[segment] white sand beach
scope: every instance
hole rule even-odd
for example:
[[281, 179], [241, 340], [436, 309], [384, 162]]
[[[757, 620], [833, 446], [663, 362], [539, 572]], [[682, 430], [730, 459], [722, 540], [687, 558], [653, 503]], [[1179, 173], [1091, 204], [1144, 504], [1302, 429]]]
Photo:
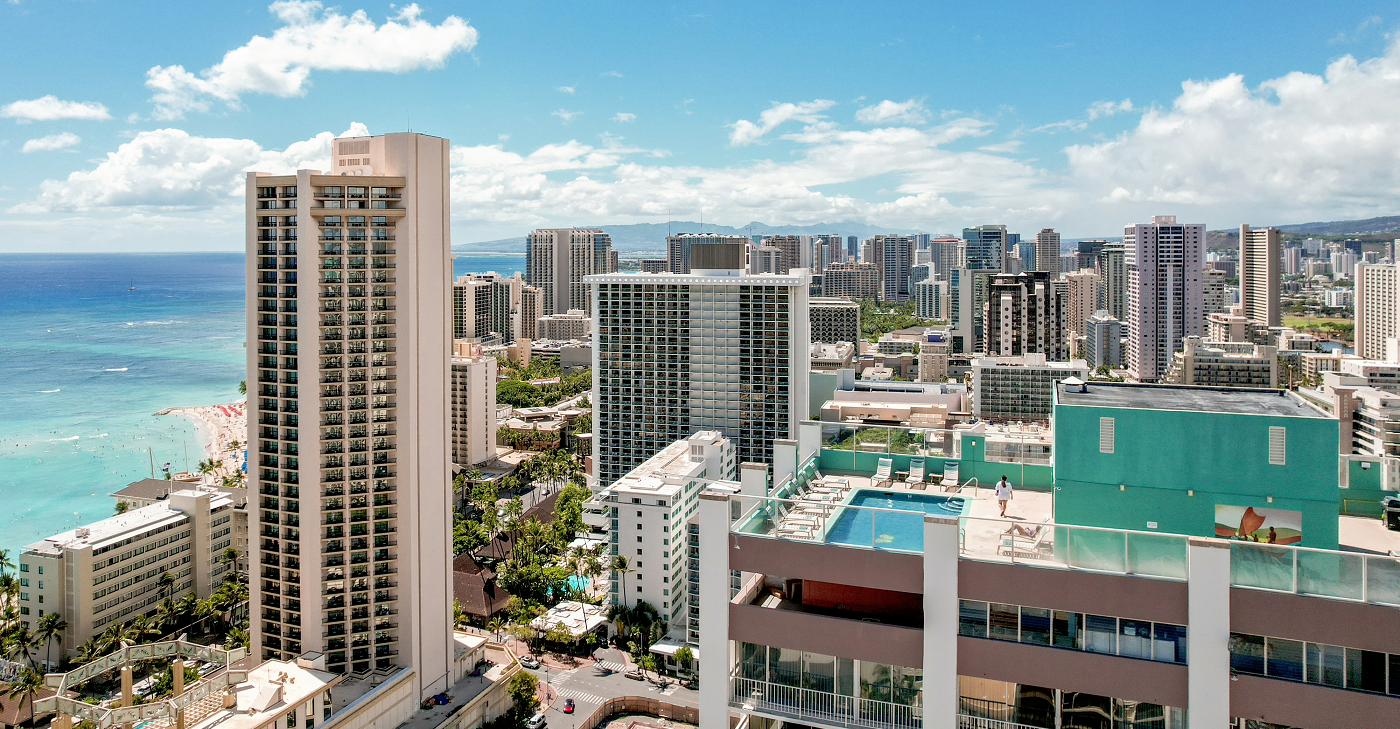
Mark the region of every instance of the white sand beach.
[[[156, 415], [180, 415], [194, 421], [207, 458], [222, 462], [216, 474], [216, 479], [231, 474], [241, 466], [246, 445], [247, 430], [246, 399], [231, 403], [208, 406], [167, 408]], [[238, 443], [237, 448], [231, 447], [232, 443]]]

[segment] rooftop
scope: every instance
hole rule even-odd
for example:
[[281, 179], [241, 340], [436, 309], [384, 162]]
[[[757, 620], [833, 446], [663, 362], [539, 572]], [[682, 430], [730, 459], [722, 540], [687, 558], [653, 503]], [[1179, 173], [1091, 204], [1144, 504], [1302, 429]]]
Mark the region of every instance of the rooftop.
[[1055, 384], [1056, 400], [1057, 405], [1097, 407], [1206, 412], [1269, 416], [1317, 418], [1327, 418], [1326, 414], [1284, 391], [1263, 389], [1228, 388], [1095, 382], [1085, 385], [1083, 392], [1068, 390], [1064, 382]]
[[[187, 488], [188, 484], [162, 479], [147, 478], [136, 481], [109, 495], [113, 497], [147, 500], [160, 500], [166, 498], [170, 492]], [[217, 485], [203, 485], [199, 489], [223, 494], [233, 499], [235, 503], [246, 502], [247, 494], [247, 489], [240, 487], [229, 487]]]
[[607, 489], [616, 492], [645, 491], [649, 493], [674, 492], [683, 487], [685, 483], [671, 482], [665, 477], [687, 477], [698, 463], [690, 459], [691, 442], [708, 443], [716, 442], [723, 437], [718, 431], [697, 431], [691, 438], [675, 441], [635, 468]]
[[[100, 548], [168, 524], [178, 523], [188, 517], [183, 512], [173, 509], [169, 501], [165, 500], [104, 519], [85, 526], [59, 533], [25, 547], [25, 551], [51, 555], [61, 554], [63, 550], [74, 550], [86, 547]], [[232, 500], [222, 494], [212, 494], [210, 501], [210, 509], [232, 504]], [[197, 497], [200, 493], [191, 489], [174, 492]]]
[[587, 604], [574, 601], [568, 601], [560, 603], [544, 614], [531, 621], [531, 627], [543, 633], [561, 626], [569, 631], [574, 638], [579, 638], [607, 623], [606, 610], [603, 606]]
[[232, 708], [215, 711], [189, 729], [251, 729], [264, 726], [275, 716], [280, 717], [340, 681], [341, 677], [333, 673], [302, 666], [295, 661], [268, 660], [248, 671], [247, 681], [232, 688], [235, 704]]

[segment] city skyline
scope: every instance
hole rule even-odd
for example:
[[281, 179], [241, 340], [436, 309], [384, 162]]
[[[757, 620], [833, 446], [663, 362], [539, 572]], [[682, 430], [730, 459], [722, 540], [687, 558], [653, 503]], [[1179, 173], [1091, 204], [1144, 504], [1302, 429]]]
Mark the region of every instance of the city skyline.
[[[93, 72], [15, 78], [0, 106], [0, 149], [13, 173], [0, 198], [8, 250], [236, 250], [238, 175], [254, 166], [281, 172], [324, 165], [333, 136], [407, 130], [452, 138], [453, 235], [457, 243], [521, 236], [533, 229], [698, 219], [732, 225], [860, 222], [943, 233], [991, 221], [1025, 233], [1051, 226], [1068, 238], [1101, 236], [1166, 209], [1217, 230], [1393, 214], [1386, 192], [1396, 186], [1393, 72], [1400, 50], [1385, 34], [1391, 22], [1367, 7], [1299, 8], [1269, 16], [1246, 9], [1203, 7], [1186, 12], [1087, 9], [1058, 14], [912, 6], [855, 22], [844, 9], [817, 7], [794, 19], [772, 10], [711, 5], [642, 12], [473, 8], [471, 18], [451, 8], [285, 3], [171, 19], [139, 30], [161, 35], [118, 64], [92, 62], [83, 37], [133, 21], [99, 8], [78, 18], [23, 2], [2, 8], [16, 37], [7, 50], [18, 63], [83, 64]], [[844, 37], [851, 49], [815, 61], [749, 53], [694, 62], [669, 61], [658, 45], [687, 34], [739, 37], [754, 22], [776, 38]], [[514, 52], [525, 43], [576, 25], [597, 36], [606, 50], [582, 65], [558, 57], [565, 50]], [[1145, 27], [1192, 38], [1176, 49], [1116, 48], [1110, 65], [1101, 40]], [[1289, 45], [1290, 54], [1254, 54], [1229, 46], [1229, 30], [1243, 21]], [[924, 53], [931, 47], [980, 45], [991, 33], [1028, 54]], [[1312, 139], [1304, 155], [1276, 156], [1268, 151], [1294, 139]], [[59, 57], [47, 41], [59, 26], [76, 41]], [[908, 68], [867, 67], [903, 47]], [[220, 27], [218, 37], [178, 32], [186, 24]], [[343, 102], [352, 89], [378, 100], [365, 106]], [[1060, 86], [1051, 95], [1034, 79], [1051, 74]]]

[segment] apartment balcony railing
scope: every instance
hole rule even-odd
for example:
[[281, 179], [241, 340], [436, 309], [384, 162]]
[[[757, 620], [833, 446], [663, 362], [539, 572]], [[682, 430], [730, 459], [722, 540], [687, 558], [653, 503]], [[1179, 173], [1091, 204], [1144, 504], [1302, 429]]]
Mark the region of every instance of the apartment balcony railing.
[[920, 729], [923, 725], [923, 710], [921, 706], [904, 705], [789, 686], [732, 676], [730, 680], [730, 706], [737, 709], [776, 716], [800, 722], [813, 721], [856, 729]]

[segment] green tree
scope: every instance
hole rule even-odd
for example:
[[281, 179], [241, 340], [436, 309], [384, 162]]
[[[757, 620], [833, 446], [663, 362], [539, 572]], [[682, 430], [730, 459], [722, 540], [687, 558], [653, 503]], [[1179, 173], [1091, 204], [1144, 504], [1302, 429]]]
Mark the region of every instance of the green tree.
[[241, 395], [246, 395], [247, 389], [247, 385], [246, 380], [239, 381], [238, 390]]
[[618, 555], [613, 559], [612, 569], [621, 575], [621, 580], [622, 606], [626, 608], [627, 604], [626, 575], [634, 570], [630, 566], [630, 560], [624, 555]]
[[512, 677], [508, 685], [507, 690], [513, 702], [513, 709], [518, 720], [522, 721], [534, 713], [539, 706], [538, 691], [538, 679], [531, 673], [521, 670]]
[[33, 700], [36, 694], [44, 688], [44, 680], [42, 675], [30, 668], [23, 668], [19, 674], [18, 678], [8, 686], [7, 698], [14, 699], [19, 699], [24, 703], [28, 704], [30, 715], [30, 723], [33, 724]]
[[54, 665], [51, 660], [51, 646], [53, 642], [58, 642], [62, 647], [62, 634], [67, 629], [68, 625], [59, 612], [49, 612], [38, 619], [34, 635], [37, 640], [41, 641], [45, 649], [45, 666], [50, 668]]
[[693, 654], [689, 646], [682, 646], [675, 654], [676, 661], [684, 670], [688, 671], [693, 660]]
[[124, 501], [118, 501], [115, 506], [114, 511], [116, 515], [120, 515], [126, 513], [129, 508], [129, 504]]

